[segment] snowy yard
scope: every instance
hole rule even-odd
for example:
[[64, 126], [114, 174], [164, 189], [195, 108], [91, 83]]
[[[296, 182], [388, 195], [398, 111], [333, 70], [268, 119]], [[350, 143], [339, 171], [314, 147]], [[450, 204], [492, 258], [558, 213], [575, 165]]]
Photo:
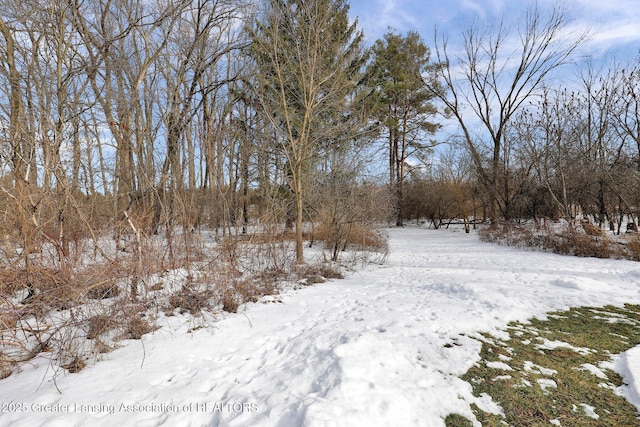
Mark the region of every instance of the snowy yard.
[[[164, 327], [138, 341], [124, 341], [123, 346], [74, 375], [53, 369], [46, 359], [37, 359], [0, 383], [0, 426], [283, 426], [443, 426], [446, 415], [455, 412], [473, 419], [470, 403], [485, 407], [492, 402], [477, 402], [469, 384], [458, 378], [479, 359], [480, 342], [472, 338], [479, 331], [498, 333], [507, 323], [574, 306], [640, 303], [640, 262], [579, 258], [509, 248], [480, 242], [475, 234], [407, 228], [390, 230], [390, 255], [385, 265], [375, 265], [339, 280], [291, 291], [244, 307], [241, 314], [223, 315], [217, 319], [196, 319], [186, 316], [160, 317], [158, 324]], [[635, 348], [617, 360], [618, 369], [631, 384], [627, 392], [633, 404], [640, 403], [634, 381], [640, 378], [639, 353]]]

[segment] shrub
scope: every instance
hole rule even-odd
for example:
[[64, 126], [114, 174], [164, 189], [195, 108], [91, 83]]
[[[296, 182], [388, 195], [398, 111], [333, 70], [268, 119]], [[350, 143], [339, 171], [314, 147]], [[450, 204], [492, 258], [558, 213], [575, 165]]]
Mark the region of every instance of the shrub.
[[136, 340], [141, 339], [143, 335], [150, 333], [157, 329], [157, 328], [138, 314], [135, 313], [128, 316], [125, 320], [125, 325], [124, 334], [122, 338], [134, 339]]
[[223, 311], [231, 313], [236, 313], [241, 303], [240, 303], [237, 295], [233, 289], [227, 289], [222, 292], [221, 299], [222, 307]]
[[[117, 347], [116, 341], [122, 339], [139, 339], [157, 328], [152, 321], [157, 310], [189, 312], [192, 316], [214, 308], [236, 313], [242, 303], [258, 301], [262, 296], [277, 293], [279, 281], [294, 280], [301, 275], [311, 282], [320, 278], [342, 278], [341, 270], [332, 264], [305, 265], [302, 271], [296, 271], [291, 242], [276, 226], [267, 225], [256, 234], [239, 235], [223, 239], [220, 245], [209, 245], [187, 233], [164, 239], [157, 236], [143, 236], [135, 242], [126, 227], [113, 235], [94, 236], [95, 248], [91, 255], [90, 242], [76, 242], [76, 249], [82, 247], [85, 252], [73, 258], [59, 258], [56, 251], [46, 247], [30, 258], [30, 264], [25, 269], [24, 260], [18, 257], [11, 259], [0, 251], [0, 378], [8, 376], [19, 365], [46, 351], [51, 361], [71, 372], [79, 372], [93, 357]], [[386, 236], [359, 224], [350, 226], [350, 245], [386, 248]], [[136, 287], [135, 295], [128, 287], [133, 283]], [[165, 274], [170, 272], [175, 276], [170, 279]]]
[[626, 246], [626, 252], [629, 259], [636, 261], [640, 261], [640, 236], [633, 234], [627, 239]]
[[551, 227], [546, 224], [541, 225], [504, 223], [501, 228], [484, 228], [479, 231], [479, 236], [483, 241], [519, 247], [536, 248], [564, 255], [570, 255], [582, 257], [613, 258], [627, 258], [634, 259], [632, 253], [633, 244], [625, 251], [621, 246], [617, 244], [598, 227], [587, 223], [577, 226], [567, 223], [557, 223], [555, 227]]
[[213, 295], [212, 292], [207, 290], [201, 291], [196, 290], [189, 286], [184, 285], [178, 294], [176, 294], [169, 296], [168, 303], [172, 309], [180, 309], [180, 313], [189, 312], [194, 315], [199, 313], [204, 309], [210, 307], [210, 299]]
[[116, 328], [117, 326], [117, 320], [113, 316], [105, 314], [101, 314], [92, 317], [87, 320], [88, 330], [87, 335], [87, 339], [98, 339], [102, 335]]
[[610, 240], [607, 236], [605, 236], [599, 228], [589, 224], [583, 224], [584, 232], [580, 232], [578, 229], [571, 227], [559, 235], [559, 239], [556, 242], [554, 249], [556, 253], [573, 255], [581, 257], [612, 258], [614, 254]]

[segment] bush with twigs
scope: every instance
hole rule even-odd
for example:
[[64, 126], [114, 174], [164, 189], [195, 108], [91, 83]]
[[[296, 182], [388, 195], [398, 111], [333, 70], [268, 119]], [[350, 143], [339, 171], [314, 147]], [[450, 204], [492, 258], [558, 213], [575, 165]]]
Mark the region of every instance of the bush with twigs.
[[520, 223], [504, 222], [501, 227], [487, 227], [479, 230], [480, 240], [516, 247], [538, 249], [555, 253], [583, 257], [610, 258], [624, 258], [638, 261], [640, 250], [639, 238], [635, 232], [620, 236], [610, 235], [597, 226], [585, 221], [581, 223], [557, 222], [551, 223], [544, 221]]

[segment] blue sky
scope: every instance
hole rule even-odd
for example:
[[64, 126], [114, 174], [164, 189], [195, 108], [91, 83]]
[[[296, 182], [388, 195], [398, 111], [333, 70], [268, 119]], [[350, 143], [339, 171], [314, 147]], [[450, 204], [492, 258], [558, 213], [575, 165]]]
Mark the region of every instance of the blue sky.
[[[518, 37], [517, 25], [522, 22], [527, 8], [534, 4], [526, 0], [350, 0], [350, 14], [352, 19], [357, 18], [369, 45], [384, 35], [390, 27], [403, 34], [410, 30], [417, 31], [428, 46], [434, 51], [434, 32], [437, 27], [439, 41], [444, 37], [448, 40], [448, 52], [454, 53], [463, 46], [460, 40], [462, 32], [475, 22], [481, 26], [504, 23], [513, 37]], [[640, 51], [640, 0], [565, 0], [564, 3], [551, 0], [537, 0], [539, 11], [550, 10], [554, 4], [564, 8], [567, 20], [567, 33], [572, 34], [568, 39], [574, 40], [577, 35], [588, 32], [589, 38], [574, 54], [572, 61], [575, 65], [557, 70], [555, 82], [564, 87], [570, 87], [576, 83], [584, 65], [589, 61], [597, 71], [605, 71], [612, 66], [619, 67], [638, 60]], [[439, 141], [445, 141], [450, 135], [458, 133], [458, 124], [444, 119], [442, 129], [434, 138]], [[476, 118], [467, 118], [473, 130], [480, 132], [484, 129]]]
[[[411, 30], [418, 31], [428, 46], [433, 46], [434, 29], [437, 25], [439, 35], [444, 33], [452, 45], [463, 30], [475, 19], [482, 23], [496, 23], [503, 17], [507, 24], [521, 16], [530, 2], [519, 0], [350, 0], [350, 13], [353, 18], [357, 17], [369, 43], [383, 36], [390, 26], [401, 33]], [[582, 48], [581, 54], [597, 58], [615, 58], [622, 62], [633, 59], [637, 56], [640, 49], [640, 0], [573, 0], [556, 3], [565, 6], [571, 29], [577, 33], [589, 31], [591, 38]], [[538, 0], [539, 9], [550, 8], [555, 2], [551, 0]]]

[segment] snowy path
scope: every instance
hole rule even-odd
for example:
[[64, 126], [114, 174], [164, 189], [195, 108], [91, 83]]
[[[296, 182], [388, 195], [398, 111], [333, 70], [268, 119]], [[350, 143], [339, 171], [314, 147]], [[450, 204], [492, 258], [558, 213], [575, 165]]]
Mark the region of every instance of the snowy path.
[[447, 413], [470, 414], [471, 386], [457, 378], [477, 360], [480, 343], [461, 334], [502, 329], [510, 320], [520, 320], [552, 310], [571, 306], [640, 303], [640, 263], [567, 257], [510, 249], [479, 242], [476, 236], [454, 232], [407, 229], [391, 231], [391, 253], [386, 265], [371, 267], [348, 278], [282, 294], [282, 303], [248, 305], [244, 315], [233, 315], [188, 334], [186, 317], [160, 318], [165, 327], [144, 338], [144, 345], [135, 340], [77, 374], [58, 375], [54, 385], [46, 360], [0, 382], [0, 403], [15, 402], [0, 414], [0, 426], [71, 426], [75, 425], [182, 426], [442, 426]]

